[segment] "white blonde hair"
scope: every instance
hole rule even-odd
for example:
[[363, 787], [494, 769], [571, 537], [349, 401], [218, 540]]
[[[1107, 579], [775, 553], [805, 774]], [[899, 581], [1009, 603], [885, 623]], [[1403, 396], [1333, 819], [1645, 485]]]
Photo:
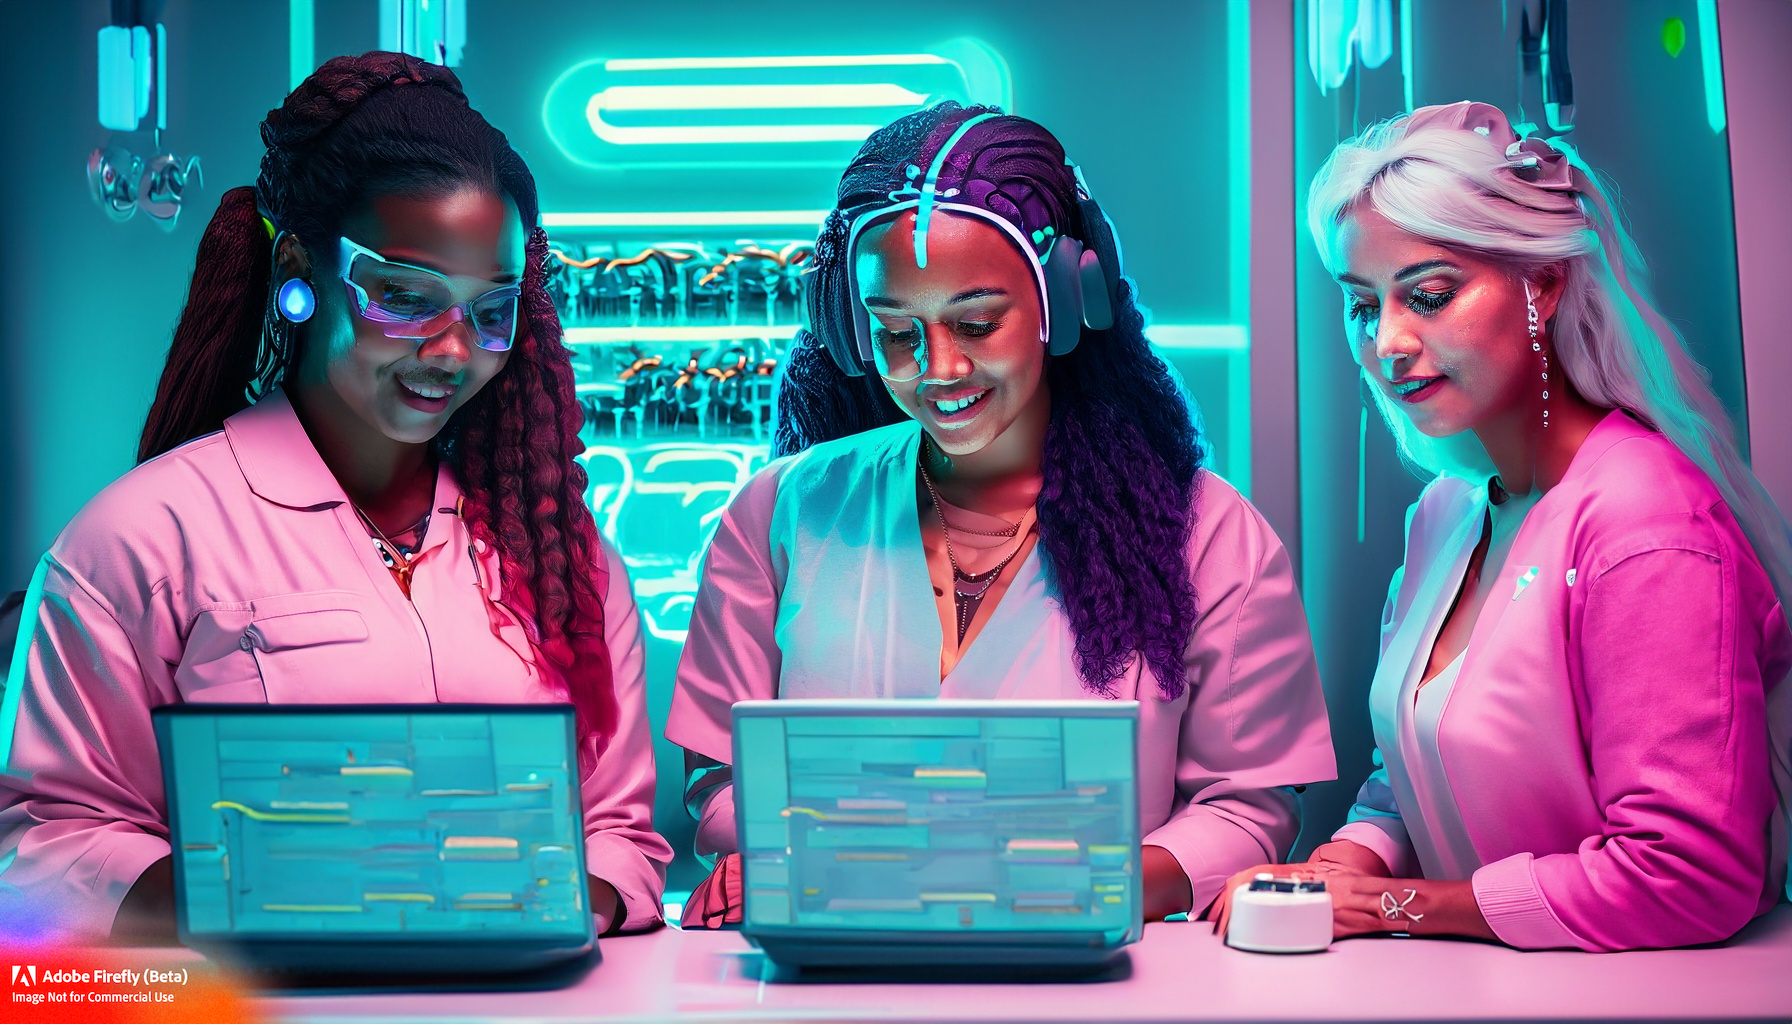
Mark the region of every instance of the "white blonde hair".
[[[1609, 190], [1569, 145], [1551, 142], [1572, 163], [1572, 190], [1544, 187], [1511, 172], [1510, 159], [1494, 140], [1470, 130], [1431, 122], [1409, 133], [1406, 114], [1378, 124], [1338, 146], [1317, 173], [1308, 192], [1308, 227], [1328, 269], [1335, 265], [1329, 246], [1332, 229], [1362, 201], [1401, 231], [1484, 258], [1530, 280], [1560, 279], [1562, 296], [1547, 329], [1561, 370], [1580, 395], [1599, 407], [1625, 409], [1661, 433], [1711, 478], [1747, 536], [1785, 606], [1792, 608], [1792, 535], [1784, 515], [1741, 458], [1728, 417], [1677, 330], [1658, 312], [1645, 291], [1646, 270], [1639, 251], [1614, 209]], [[1453, 438], [1427, 438], [1373, 386], [1370, 390], [1408, 465], [1421, 476], [1452, 475], [1484, 479], [1493, 469], [1478, 441], [1468, 432]]]
[[[1646, 270], [1637, 247], [1613, 208], [1609, 189], [1569, 146], [1551, 141], [1570, 163], [1570, 174], [1539, 185], [1514, 172], [1507, 152], [1489, 136], [1430, 120], [1409, 133], [1405, 114], [1339, 145], [1314, 177], [1308, 193], [1308, 227], [1328, 269], [1334, 268], [1330, 230], [1361, 202], [1401, 230], [1438, 244], [1470, 252], [1529, 280], [1561, 280], [1562, 292], [1548, 331], [1560, 369], [1580, 395], [1600, 407], [1624, 409], [1661, 433], [1707, 474], [1720, 492], [1769, 576], [1783, 608], [1792, 609], [1792, 536], [1787, 520], [1740, 456], [1728, 417], [1710, 386], [1707, 374], [1645, 293]], [[1471, 431], [1447, 438], [1428, 438], [1376, 388], [1369, 388], [1408, 465], [1422, 476], [1451, 475], [1484, 480], [1492, 471], [1490, 459]], [[1792, 816], [1792, 679], [1765, 680], [1771, 764], [1782, 813], [1772, 837], [1774, 859], [1784, 862]], [[1784, 892], [1792, 897], [1791, 871]]]

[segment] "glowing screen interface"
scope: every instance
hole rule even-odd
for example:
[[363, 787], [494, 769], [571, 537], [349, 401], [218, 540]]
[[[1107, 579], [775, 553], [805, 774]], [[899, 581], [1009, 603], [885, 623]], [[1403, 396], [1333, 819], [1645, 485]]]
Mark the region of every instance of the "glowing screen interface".
[[188, 930], [193, 933], [267, 934], [388, 932], [410, 936], [582, 935], [590, 926], [580, 845], [582, 838], [568, 717], [550, 712], [413, 714], [400, 712], [314, 714], [285, 712], [270, 714], [169, 715], [157, 722], [177, 818]]
[[739, 810], [746, 867], [748, 921], [752, 926], [851, 926], [871, 929], [1043, 931], [1125, 929], [1132, 919], [1138, 839], [1134, 779], [1133, 723], [1127, 718], [818, 716], [739, 718], [740, 787]]

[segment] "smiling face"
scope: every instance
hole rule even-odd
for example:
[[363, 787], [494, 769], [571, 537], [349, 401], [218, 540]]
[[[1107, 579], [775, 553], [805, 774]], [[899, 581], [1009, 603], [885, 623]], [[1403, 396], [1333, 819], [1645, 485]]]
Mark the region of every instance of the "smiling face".
[[[336, 239], [307, 240], [314, 260], [307, 275], [318, 297], [317, 311], [310, 323], [297, 387], [307, 395], [305, 407], [317, 414], [354, 417], [354, 424], [401, 443], [424, 443], [434, 438], [458, 410], [503, 369], [509, 354], [482, 349], [473, 323], [453, 316], [440, 333], [425, 339], [389, 337], [384, 326], [361, 316], [338, 277]], [[455, 301], [473, 299], [495, 287], [517, 284], [523, 272], [525, 236], [517, 206], [508, 198], [470, 187], [432, 198], [382, 196], [342, 221], [341, 234], [387, 260], [436, 271], [449, 279]]]
[[[984, 450], [1022, 419], [1049, 418], [1049, 396], [1044, 379], [1046, 347], [1041, 340], [1042, 312], [1035, 270], [1010, 239], [995, 226], [976, 218], [942, 212], [934, 215], [928, 234], [928, 267], [917, 268], [914, 246], [915, 212], [907, 211], [886, 224], [865, 230], [853, 256], [860, 296], [870, 315], [873, 347], [890, 355], [879, 360], [885, 384], [901, 409], [919, 421], [942, 453], [961, 457]], [[918, 357], [925, 367], [913, 380], [897, 380], [896, 364], [905, 356]]]
[[[1540, 419], [1542, 358], [1532, 349], [1527, 330], [1525, 281], [1504, 267], [1408, 233], [1362, 203], [1348, 210], [1331, 235], [1334, 275], [1344, 290], [1346, 331], [1358, 361], [1373, 384], [1427, 436], [1446, 437], [1477, 428], [1512, 413]], [[1530, 282], [1541, 324], [1552, 316], [1560, 289], [1554, 281]]]

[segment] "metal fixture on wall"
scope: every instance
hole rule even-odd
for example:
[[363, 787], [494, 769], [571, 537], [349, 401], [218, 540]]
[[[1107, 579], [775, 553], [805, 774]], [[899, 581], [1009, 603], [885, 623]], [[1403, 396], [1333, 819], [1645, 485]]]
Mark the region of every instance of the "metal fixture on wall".
[[179, 158], [163, 146], [162, 135], [167, 126], [166, 30], [159, 20], [161, 0], [113, 0], [112, 24], [98, 31], [98, 121], [113, 134], [106, 143], [92, 150], [87, 160], [87, 178], [94, 201], [115, 221], [129, 220], [140, 210], [166, 231], [174, 229], [189, 183], [202, 183], [198, 157]]
[[382, 0], [379, 9], [379, 36], [382, 49], [406, 53], [424, 60], [450, 67], [460, 67], [466, 38], [466, 0]]
[[[1567, 44], [1567, 0], [1521, 0], [1519, 15], [1519, 94], [1522, 113], [1525, 97], [1540, 93], [1547, 126], [1557, 132], [1571, 131], [1574, 126], [1575, 110]], [[1534, 92], [1530, 90], [1531, 82], [1538, 83]]]

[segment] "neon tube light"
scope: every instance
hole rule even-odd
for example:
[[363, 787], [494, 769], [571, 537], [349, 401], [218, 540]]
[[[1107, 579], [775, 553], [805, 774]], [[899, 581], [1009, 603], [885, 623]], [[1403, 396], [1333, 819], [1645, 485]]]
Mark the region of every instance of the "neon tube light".
[[1413, 21], [1412, 0], [1400, 0], [1400, 38], [1404, 109], [1408, 112], [1413, 111], [1415, 102]]
[[[1251, 297], [1251, 214], [1253, 199], [1252, 158], [1250, 6], [1248, 0], [1228, 0], [1227, 15], [1228, 143], [1228, 190], [1230, 268], [1229, 273], [1229, 319], [1240, 326], [1249, 322]], [[1249, 380], [1248, 333], [1241, 326], [1235, 335], [1229, 331], [1224, 335], [1233, 355], [1227, 361], [1227, 425], [1228, 447], [1225, 471], [1230, 482], [1248, 497], [1251, 489], [1250, 467], [1251, 399]]]
[[586, 104], [586, 119], [593, 133], [601, 140], [617, 145], [824, 142], [862, 140], [879, 126], [874, 123], [817, 124], [763, 124], [636, 127], [620, 125], [606, 119], [606, 113], [685, 111], [724, 111], [888, 108], [896, 112], [918, 109], [929, 97], [892, 83], [806, 85], [722, 85], [611, 86], [593, 95]]
[[1697, 13], [1700, 51], [1708, 125], [1714, 133], [1724, 132], [1727, 125], [1727, 113], [1721, 55], [1721, 49], [1715, 0], [1698, 0]]
[[600, 140], [613, 145], [663, 145], [861, 142], [881, 125], [875, 123], [852, 123], [801, 125], [757, 125], [669, 127], [626, 127], [606, 122], [594, 96], [586, 114], [592, 131]]
[[1151, 343], [1161, 348], [1245, 352], [1249, 349], [1248, 328], [1241, 324], [1189, 325], [1157, 324], [1147, 327], [1146, 334]]
[[955, 65], [959, 62], [937, 54], [885, 54], [881, 55], [795, 56], [691, 58], [613, 59], [604, 61], [604, 70], [614, 72], [733, 69], [809, 68], [859, 67], [891, 65]]
[[47, 553], [38, 562], [28, 585], [22, 607], [4, 692], [0, 696], [0, 773], [10, 773], [10, 754], [31, 645], [36, 631], [50, 559]]
[[713, 85], [611, 86], [595, 94], [588, 106], [611, 111], [726, 109], [789, 109], [892, 106], [911, 106], [924, 103], [928, 97], [892, 83], [865, 83], [832, 85]]
[[316, 67], [315, 56], [314, 27], [315, 23], [314, 0], [289, 0], [289, 91], [297, 88]]
[[800, 328], [796, 325], [715, 324], [707, 326], [669, 327], [575, 327], [564, 330], [564, 341], [569, 344], [738, 341], [751, 339], [786, 340], [792, 339]]
[[651, 229], [685, 227], [750, 227], [783, 226], [818, 227], [826, 218], [830, 210], [766, 210], [762, 211], [676, 211], [632, 213], [624, 212], [587, 212], [543, 213], [542, 224], [547, 228], [646, 228]]
[[1012, 108], [1011, 74], [999, 55], [978, 40], [961, 38], [941, 43], [928, 53], [711, 57], [599, 58], [575, 64], [556, 79], [543, 99], [543, 124], [549, 137], [569, 160], [584, 167], [647, 170], [715, 169], [731, 166], [839, 166], [854, 146], [882, 124], [932, 103], [947, 100]]

